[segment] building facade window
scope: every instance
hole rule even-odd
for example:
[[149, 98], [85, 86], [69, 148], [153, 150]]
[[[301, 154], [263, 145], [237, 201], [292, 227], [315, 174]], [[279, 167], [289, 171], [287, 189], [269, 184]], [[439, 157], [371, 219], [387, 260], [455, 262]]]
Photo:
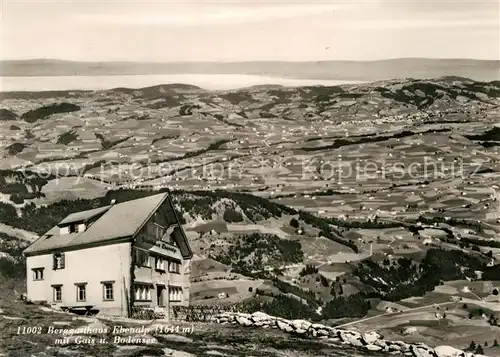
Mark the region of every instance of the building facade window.
[[182, 301], [182, 288], [173, 286], [169, 286], [169, 301], [174, 302], [178, 302]]
[[61, 302], [62, 300], [62, 285], [53, 285], [53, 301], [56, 302]]
[[80, 302], [86, 300], [86, 283], [77, 283], [76, 286], [77, 297], [76, 300]]
[[110, 301], [110, 300], [114, 300], [113, 282], [111, 281], [107, 281], [109, 282], [102, 282], [103, 288], [103, 300]]
[[165, 265], [168, 264], [164, 258], [160, 257], [155, 257], [155, 268], [156, 270], [165, 271]]
[[135, 251], [135, 258], [136, 264], [137, 266], [141, 266], [150, 267], [150, 258], [148, 253], [144, 251], [137, 249]]
[[33, 274], [33, 280], [43, 280], [44, 274], [44, 268], [34, 268], [33, 270], [32, 268]]
[[176, 261], [169, 261], [169, 272], [172, 273], [180, 274], [180, 262]]
[[64, 269], [65, 265], [65, 257], [64, 253], [57, 253], [53, 255], [53, 269], [56, 270], [60, 269]]
[[165, 232], [165, 228], [164, 227], [160, 225], [155, 223], [154, 225], [155, 235], [155, 236], [157, 240], [161, 240]]
[[138, 301], [151, 301], [151, 291], [152, 287], [149, 285], [136, 284], [134, 288], [135, 294], [135, 300]]
[[79, 231], [78, 226], [79, 225], [75, 223], [71, 223], [68, 228], [69, 229], [69, 233], [78, 233]]

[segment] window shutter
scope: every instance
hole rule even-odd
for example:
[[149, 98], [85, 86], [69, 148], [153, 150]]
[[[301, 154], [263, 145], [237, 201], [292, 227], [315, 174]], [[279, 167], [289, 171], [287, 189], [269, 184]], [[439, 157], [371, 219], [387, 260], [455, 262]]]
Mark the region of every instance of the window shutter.
[[65, 268], [65, 254], [63, 253], [61, 253], [61, 269]]
[[56, 270], [56, 256], [54, 253], [53, 258], [53, 270]]

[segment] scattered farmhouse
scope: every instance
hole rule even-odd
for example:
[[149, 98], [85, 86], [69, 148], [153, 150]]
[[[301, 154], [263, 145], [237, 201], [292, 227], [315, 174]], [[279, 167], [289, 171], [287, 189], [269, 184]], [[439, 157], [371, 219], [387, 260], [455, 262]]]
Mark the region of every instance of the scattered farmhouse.
[[189, 243], [175, 212], [169, 193], [163, 193], [121, 203], [116, 203], [112, 201], [110, 205], [76, 213], [70, 214], [37, 240], [24, 251], [27, 262], [27, 298], [32, 301], [44, 301], [64, 310], [98, 311], [105, 314], [121, 316], [131, 316], [133, 311], [142, 308], [153, 309], [163, 313], [167, 319], [172, 305], [189, 305], [189, 276], [192, 253]]

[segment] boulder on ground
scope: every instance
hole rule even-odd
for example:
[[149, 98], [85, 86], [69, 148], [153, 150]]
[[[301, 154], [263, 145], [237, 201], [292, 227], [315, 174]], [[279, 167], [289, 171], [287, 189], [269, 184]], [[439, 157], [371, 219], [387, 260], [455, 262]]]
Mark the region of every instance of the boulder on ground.
[[241, 325], [248, 326], [254, 325], [253, 324], [253, 322], [248, 318], [244, 316], [236, 316], [236, 322]]
[[292, 332], [294, 329], [291, 325], [283, 321], [279, 320], [277, 320], [277, 325], [280, 330], [287, 332]]
[[374, 331], [370, 332], [363, 334], [363, 340], [364, 340], [366, 344], [373, 344], [375, 341], [383, 339], [383, 336], [380, 334]]
[[251, 317], [252, 320], [257, 321], [268, 320], [273, 319], [273, 317], [265, 313], [261, 312], [256, 312], [252, 314]]
[[361, 335], [360, 333], [354, 331], [344, 330], [339, 330], [338, 334], [341, 340], [345, 343], [353, 346], [357, 346], [361, 347], [364, 346]]
[[463, 357], [467, 354], [463, 351], [450, 346], [438, 346], [433, 349], [438, 357]]
[[382, 347], [375, 345], [369, 344], [364, 347], [371, 351], [378, 351], [382, 350]]
[[414, 345], [410, 345], [410, 350], [411, 352], [414, 357], [435, 357], [436, 355], [433, 349], [428, 346], [424, 344], [418, 344]]
[[310, 326], [311, 328], [312, 323], [308, 321], [304, 320], [293, 320], [292, 319], [291, 324], [296, 330], [308, 330]]
[[175, 350], [168, 348], [164, 348], [163, 351], [164, 352], [164, 356], [177, 357], [196, 357], [195, 355], [187, 352]]

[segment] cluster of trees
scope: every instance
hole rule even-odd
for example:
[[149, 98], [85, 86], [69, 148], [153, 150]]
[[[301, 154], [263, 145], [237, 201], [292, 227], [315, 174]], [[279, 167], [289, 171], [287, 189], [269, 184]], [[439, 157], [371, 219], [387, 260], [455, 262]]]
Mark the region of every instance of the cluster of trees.
[[261, 306], [261, 311], [271, 315], [276, 316], [282, 317], [288, 319], [293, 319], [310, 318], [314, 320], [320, 320], [320, 315], [316, 313], [314, 309], [310, 306], [301, 302], [299, 299], [281, 294], [279, 294], [269, 301], [264, 302]]
[[[394, 91], [382, 87], [378, 87], [374, 90], [378, 92], [384, 97], [408, 104], [412, 104], [421, 109], [425, 108], [432, 104], [437, 99], [442, 98], [446, 94], [451, 98], [456, 99], [460, 95], [468, 98], [472, 100], [481, 100], [475, 93], [482, 93], [492, 97], [497, 97], [499, 92], [498, 89], [475, 84], [468, 84], [464, 83], [462, 87], [446, 87], [432, 83], [414, 82]], [[414, 94], [416, 90], [422, 91], [426, 96], [421, 96]]]
[[317, 282], [320, 282], [324, 287], [328, 287], [329, 285], [329, 280], [324, 276], [320, 274], [318, 278], [317, 277]]
[[329, 285], [329, 281], [326, 277], [321, 274], [318, 274], [318, 269], [313, 265], [306, 265], [306, 267], [302, 269], [299, 273], [299, 277], [304, 277], [310, 275], [316, 275], [315, 280], [317, 283], [321, 283], [324, 287], [328, 287]]
[[321, 230], [320, 235], [321, 235], [331, 240], [346, 246], [352, 249], [355, 253], [359, 253], [359, 249], [355, 243], [351, 240], [349, 241], [343, 238], [340, 233], [335, 229], [332, 226], [327, 220], [316, 216], [308, 212], [300, 211], [299, 215], [299, 219], [310, 225], [315, 227]]
[[316, 274], [318, 273], [318, 269], [313, 265], [309, 265], [309, 264], [300, 271], [299, 276], [304, 276], [309, 275]]
[[289, 223], [291, 227], [296, 228], [296, 229], [299, 228], [299, 224], [300, 225], [298, 220], [296, 218], [292, 218], [290, 221], [290, 223]]
[[[0, 221], [11, 226], [32, 231], [41, 234], [47, 231], [69, 214], [99, 207], [108, 204], [113, 198], [118, 202], [123, 202], [167, 191], [169, 189], [163, 189], [158, 191], [148, 190], [121, 189], [110, 191], [103, 197], [92, 199], [62, 200], [46, 206], [37, 207], [31, 203], [23, 207], [20, 216], [12, 205], [0, 202]], [[221, 190], [211, 191], [193, 191], [187, 192], [179, 190], [171, 192], [173, 201], [180, 206], [180, 210], [176, 209], [177, 217], [185, 224], [182, 214], [184, 212], [199, 214], [207, 219], [211, 219], [214, 212], [211, 206], [217, 201], [224, 198], [234, 201], [251, 221], [257, 221], [274, 217], [280, 217], [284, 214], [294, 214], [298, 212], [290, 207], [272, 202], [264, 198], [245, 193], [226, 192]], [[14, 184], [12, 187], [9, 180], [1, 180], [4, 174], [10, 176], [13, 171], [6, 172], [0, 170], [0, 192], [15, 190], [9, 193], [28, 194], [28, 190], [24, 186], [29, 185], [38, 192], [47, 182], [55, 177], [26, 176], [29, 178], [23, 178], [24, 185]]]
[[[319, 151], [332, 149], [336, 149], [344, 146], [351, 145], [358, 145], [367, 143], [371, 143], [380, 142], [396, 138], [402, 138], [412, 136], [418, 133], [412, 131], [407, 130], [388, 136], [375, 136], [377, 135], [369, 136], [361, 136], [357, 139], [353, 140], [340, 139], [336, 139], [333, 144], [322, 146], [308, 147], [304, 147], [300, 149], [308, 152], [315, 151]], [[424, 134], [430, 132], [437, 132], [450, 131], [447, 129], [435, 129], [422, 132]]]
[[225, 222], [228, 222], [230, 223], [235, 222], [241, 222], [244, 220], [243, 215], [239, 212], [233, 209], [227, 209], [224, 211], [223, 218]]
[[419, 278], [421, 274], [420, 268], [417, 264], [413, 264], [412, 260], [405, 258], [400, 258], [392, 264], [387, 264], [388, 260], [384, 261], [382, 265], [371, 260], [365, 260], [360, 263], [355, 272], [355, 273], [363, 283], [373, 287], [377, 291], [386, 294], [394, 291], [395, 287], [402, 287], [413, 284], [413, 282]]
[[171, 108], [175, 107], [179, 105], [180, 105], [179, 99], [173, 96], [169, 96], [159, 99], [160, 100], [154, 102], [147, 105], [148, 108], [152, 109]]
[[231, 126], [239, 128], [245, 127], [245, 125], [231, 122], [226, 119], [225, 118], [222, 114], [214, 114], [213, 117], [223, 123], [229, 126]]
[[336, 297], [344, 294], [344, 292], [342, 284], [334, 281], [331, 286], [330, 293], [333, 297]]
[[231, 92], [224, 94], [218, 95], [223, 99], [229, 101], [232, 105], [237, 105], [242, 102], [246, 101], [250, 101], [250, 102], [254, 100], [251, 94], [246, 91], [233, 91], [235, 92]]
[[183, 191], [173, 191], [173, 200], [180, 205], [185, 212], [194, 212], [197, 214], [206, 215], [215, 213], [212, 208], [212, 204], [221, 199], [227, 199], [233, 201], [244, 213], [250, 220], [254, 222], [275, 217], [280, 217], [284, 214], [296, 214], [298, 211], [284, 205], [272, 202], [264, 198], [245, 193], [230, 192], [219, 190], [213, 191], [191, 191], [187, 193]]
[[62, 113], [66, 113], [78, 111], [82, 108], [74, 104], [64, 102], [62, 103], [57, 103], [37, 108], [38, 109], [31, 110], [23, 114], [21, 118], [27, 122], [31, 123], [35, 122], [40, 119], [43, 119], [53, 114]]
[[477, 247], [479, 246], [483, 246], [496, 248], [500, 248], [500, 241], [494, 240], [489, 240], [470, 238], [462, 237], [460, 241], [469, 244], [471, 244]]
[[179, 115], [183, 116], [192, 114], [194, 109], [200, 109], [201, 107], [200, 105], [186, 104], [185, 104], [181, 106], [179, 111]]
[[323, 304], [321, 300], [317, 298], [315, 293], [309, 290], [305, 290], [296, 285], [294, 285], [279, 279], [276, 277], [271, 278], [273, 285], [279, 289], [281, 293], [286, 294], [292, 294], [306, 301], [308, 305], [309, 305], [315, 309]]
[[[406, 84], [403, 88], [392, 91], [386, 88], [382, 87], [375, 88], [375, 91], [379, 92], [382, 96], [402, 103], [415, 105], [420, 109], [424, 108], [432, 104], [435, 100], [435, 99], [443, 97], [443, 92], [448, 92], [448, 88], [431, 83], [427, 83], [415, 82], [417, 83]], [[425, 93], [425, 96], [421, 96], [414, 94], [417, 89]], [[443, 91], [439, 94], [437, 90]]]
[[13, 112], [7, 109], [1, 108], [0, 109], [0, 121], [6, 121], [17, 120], [17, 115]]
[[[41, 197], [45, 197], [45, 195], [40, 191], [42, 186], [48, 181], [44, 178], [38, 178], [28, 179], [22, 178], [21, 181], [11, 181], [7, 182], [3, 176], [0, 176], [0, 192], [7, 194], [10, 194], [10, 200], [16, 204], [20, 204], [24, 203], [24, 200], [29, 200]], [[28, 190], [28, 185], [32, 189]]]
[[335, 298], [328, 301], [322, 311], [322, 317], [325, 319], [332, 319], [346, 317], [361, 317], [365, 316], [368, 311], [371, 307], [370, 303], [365, 294], [361, 293], [351, 295], [347, 296], [339, 296]]
[[[204, 148], [192, 151], [189, 151], [182, 155], [181, 156], [165, 158], [158, 158], [152, 162], [157, 164], [181, 160], [198, 156], [210, 151], [219, 150], [221, 146], [231, 141], [232, 140], [226, 139], [222, 139], [210, 144], [207, 148]], [[177, 171], [173, 170], [172, 173]], [[185, 169], [190, 167], [184, 167]]]
[[464, 87], [469, 91], [479, 93], [483, 93], [490, 97], [496, 98], [500, 97], [500, 81], [491, 81], [486, 83], [487, 85], [483, 82], [473, 82], [465, 81], [460, 85]]
[[25, 199], [32, 199], [44, 196], [40, 189], [50, 180], [56, 177], [52, 175], [45, 175], [42, 177], [38, 174], [28, 171], [0, 170], [0, 192], [11, 195], [10, 197], [11, 201], [18, 204], [22, 204]]
[[256, 270], [261, 270], [265, 265], [274, 266], [301, 262], [304, 258], [304, 254], [300, 242], [291, 240], [282, 239], [275, 235], [256, 233], [252, 233], [238, 236], [236, 245], [230, 246], [226, 252], [222, 252], [211, 258], [232, 267], [237, 271], [241, 273], [246, 273]]
[[499, 326], [498, 322], [498, 318], [496, 317], [492, 314], [491, 314], [488, 320], [488, 323], [493, 326]]
[[349, 221], [343, 220], [336, 218], [328, 218], [327, 221], [336, 226], [351, 229], [378, 229], [395, 228], [404, 226], [403, 223], [394, 222], [390, 222], [380, 221], [376, 219], [369, 219], [365, 221]]
[[16, 142], [8, 146], [6, 149], [9, 155], [13, 156], [23, 151], [26, 147], [27, 146], [23, 143]]
[[432, 225], [436, 223], [445, 223], [452, 226], [456, 226], [468, 228], [473, 230], [478, 233], [481, 233], [483, 230], [482, 225], [480, 221], [468, 221], [464, 219], [459, 219], [448, 217], [442, 217], [438, 216], [430, 217], [421, 216], [418, 217], [417, 221], [428, 225]]
[[108, 140], [105, 139], [101, 140], [101, 146], [103, 150], [108, 150], [119, 144], [128, 140], [133, 136], [128, 136], [126, 137], [112, 141]]
[[106, 160], [100, 160], [92, 163], [86, 164], [85, 165], [81, 170], [81, 174], [85, 174], [86, 173], [92, 169], [101, 167], [102, 165], [106, 164]]
[[[468, 317], [469, 319], [473, 319], [475, 315], [481, 318], [485, 315], [485, 311], [481, 308], [477, 308], [479, 309], [473, 309], [469, 311]], [[492, 312], [488, 318], [488, 323], [493, 326], [499, 326], [498, 321], [498, 319]], [[463, 309], [467, 310], [469, 309], [467, 304], [463, 304]]]
[[213, 209], [213, 204], [217, 201], [217, 197], [213, 196], [204, 196], [194, 195], [190, 196], [182, 197], [175, 195], [172, 199], [181, 206], [183, 211], [187, 212], [194, 216], [199, 216], [206, 220], [212, 220], [212, 215], [217, 212]]
[[33, 199], [43, 197], [45, 197], [45, 194], [41, 192], [29, 192], [21, 194], [21, 193], [11, 195], [10, 198], [11, 201], [16, 204], [23, 204], [25, 200], [29, 199]]
[[152, 145], [156, 143], [157, 142], [164, 140], [174, 140], [178, 138], [180, 136], [178, 135], [164, 135], [160, 137], [158, 137], [152, 140]]
[[499, 264], [488, 267], [485, 268], [484, 267], [482, 276], [483, 280], [498, 280], [498, 279], [500, 276], [500, 264]]
[[[381, 229], [402, 227], [407, 226], [403, 223], [397, 222], [392, 222], [380, 221], [377, 219], [369, 219], [365, 221], [358, 221], [350, 220], [350, 221], [337, 218], [324, 218], [316, 217], [316, 219], [324, 221], [332, 225], [339, 227], [350, 229]], [[326, 190], [328, 191], [318, 192], [313, 195], [318, 196], [328, 196], [333, 195], [338, 193], [332, 190]], [[292, 218], [290, 222], [290, 226], [297, 228], [299, 227], [299, 222], [296, 218]], [[299, 218], [307, 217], [311, 213], [300, 211], [301, 216]]]
[[26, 264], [25, 260], [22, 256], [22, 252], [26, 246], [25, 244], [20, 244], [19, 240], [15, 238], [11, 237], [6, 234], [0, 232], [0, 252], [6, 253], [11, 257], [0, 257], [0, 276], [4, 278], [24, 280], [26, 277]]
[[[472, 255], [459, 250], [447, 250], [434, 248], [427, 251], [427, 253], [419, 267], [410, 260], [405, 258], [401, 258], [394, 264], [387, 266], [370, 261], [363, 261], [358, 267], [355, 273], [361, 281], [372, 288], [374, 292], [378, 294], [385, 299], [391, 301], [398, 301], [405, 298], [413, 296], [421, 296], [432, 290], [443, 281], [458, 280], [469, 278], [474, 279], [476, 276], [475, 271], [485, 269], [487, 262], [485, 258]], [[379, 277], [377, 280], [372, 277]]]
[[[477, 354], [484, 354], [484, 351], [483, 346], [485, 347], [488, 347], [488, 343], [486, 340], [483, 345], [479, 344], [480, 343], [477, 344], [473, 341], [472, 340], [467, 350], [468, 351], [473, 352]], [[492, 344], [492, 347], [498, 347], [500, 346], [497, 340], [498, 339], [495, 339]]]
[[[317, 313], [317, 307], [323, 305], [321, 301], [316, 299], [311, 292], [299, 288], [295, 286], [284, 286], [280, 284], [280, 294], [265, 293], [261, 290], [257, 288], [257, 295], [273, 296], [273, 299], [265, 303], [260, 306], [261, 310], [271, 315], [282, 317], [290, 319], [307, 318], [316, 321], [323, 319], [332, 319], [346, 317], [364, 317], [371, 307], [370, 303], [365, 294], [359, 293], [348, 296], [342, 296], [336, 297], [327, 302], [323, 308], [321, 314]], [[295, 296], [288, 296], [283, 294], [294, 294]]]
[[74, 132], [76, 131], [69, 131], [62, 134], [58, 137], [57, 144], [60, 144], [67, 145], [72, 142], [76, 140], [78, 137], [78, 135]]
[[481, 134], [477, 135], [465, 135], [468, 139], [473, 140], [477, 140], [489, 142], [487, 141], [500, 141], [500, 128], [498, 127], [493, 127], [493, 128]]

